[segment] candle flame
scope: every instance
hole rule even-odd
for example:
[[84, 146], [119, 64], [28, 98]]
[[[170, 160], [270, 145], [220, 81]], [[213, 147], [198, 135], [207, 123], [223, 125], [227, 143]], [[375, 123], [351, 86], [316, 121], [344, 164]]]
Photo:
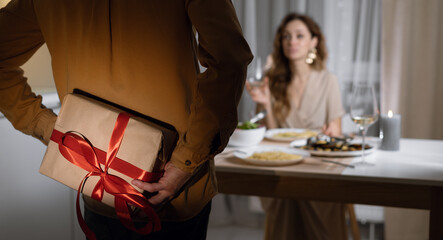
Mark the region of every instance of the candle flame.
[[392, 110], [389, 110], [388, 113], [388, 117], [391, 118], [392, 118], [393, 114]]

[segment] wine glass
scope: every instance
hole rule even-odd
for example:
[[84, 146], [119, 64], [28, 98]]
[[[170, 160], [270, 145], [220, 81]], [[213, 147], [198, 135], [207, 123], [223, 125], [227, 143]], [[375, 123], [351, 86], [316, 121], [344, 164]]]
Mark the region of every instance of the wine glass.
[[247, 80], [250, 85], [254, 87], [260, 87], [264, 84], [263, 77], [263, 68], [261, 64], [261, 60], [258, 56], [257, 58], [253, 60], [249, 67]]
[[365, 139], [367, 128], [372, 124], [378, 120], [379, 113], [377, 101], [374, 88], [372, 84], [368, 83], [361, 83], [361, 82], [354, 85], [352, 95], [350, 107], [350, 115], [353, 122], [357, 124], [362, 135], [362, 156], [361, 154], [362, 161], [357, 163], [363, 165], [374, 165], [365, 161], [364, 153], [365, 151]]

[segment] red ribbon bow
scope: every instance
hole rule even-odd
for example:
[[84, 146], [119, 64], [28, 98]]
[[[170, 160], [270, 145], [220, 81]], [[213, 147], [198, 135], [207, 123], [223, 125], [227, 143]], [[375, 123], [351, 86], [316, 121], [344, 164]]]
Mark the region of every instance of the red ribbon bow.
[[[116, 157], [118, 151], [122, 141], [124, 133], [130, 117], [126, 114], [120, 113], [117, 118], [108, 148], [106, 153], [96, 148], [82, 134], [71, 131], [64, 134], [54, 129], [51, 139], [59, 144], [59, 151], [66, 159], [75, 165], [84, 169], [88, 172], [81, 182], [78, 188], [76, 207], [78, 220], [81, 227], [87, 238], [95, 240], [95, 235], [87, 226], [81, 214], [79, 203], [79, 198], [82, 187], [87, 178], [91, 176], [99, 176], [100, 178], [93, 190], [91, 197], [96, 200], [102, 201], [104, 190], [114, 196], [116, 213], [123, 225], [129, 229], [145, 235], [161, 229], [159, 217], [153, 209], [146, 198], [126, 181], [119, 177], [108, 173], [108, 170], [114, 161], [113, 169], [132, 177], [151, 182], [160, 178], [162, 173], [150, 173], [142, 170]], [[136, 229], [131, 219], [128, 203], [143, 210], [151, 219], [143, 228]], [[105, 165], [104, 170], [101, 167], [100, 162]]]

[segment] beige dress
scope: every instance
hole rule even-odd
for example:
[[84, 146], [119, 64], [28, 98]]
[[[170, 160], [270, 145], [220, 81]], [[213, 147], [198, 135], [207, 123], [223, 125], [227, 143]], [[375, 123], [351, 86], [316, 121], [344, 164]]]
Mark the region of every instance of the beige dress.
[[[296, 239], [307, 240], [305, 239], [325, 240], [346, 239], [347, 237], [344, 213], [344, 205], [325, 202], [304, 201], [288, 199], [282, 199], [262, 198], [262, 204], [266, 212], [265, 235], [265, 239], [274, 240], [292, 240]], [[340, 117], [344, 114], [338, 81], [334, 75], [324, 70], [311, 72], [310, 77], [307, 83], [298, 109], [292, 108], [285, 122], [278, 122], [279, 127], [288, 128], [305, 128], [320, 129], [324, 124], [332, 121]], [[295, 102], [290, 104], [295, 107]]]

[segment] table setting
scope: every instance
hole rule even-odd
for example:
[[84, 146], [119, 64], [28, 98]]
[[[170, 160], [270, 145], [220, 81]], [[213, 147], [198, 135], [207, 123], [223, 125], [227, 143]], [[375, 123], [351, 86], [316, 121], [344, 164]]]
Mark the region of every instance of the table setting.
[[[320, 129], [290, 128], [280, 128], [268, 129], [258, 122], [266, 116], [266, 111], [260, 112], [248, 121], [240, 123], [231, 137], [226, 150], [220, 156], [231, 156], [240, 160], [239, 164], [288, 167], [288, 165], [303, 165], [307, 159], [320, 161], [326, 164], [334, 164], [341, 168], [369, 167], [374, 166], [376, 161], [372, 158], [367, 157], [377, 151], [399, 151], [401, 134], [401, 116], [390, 111], [386, 114], [380, 114], [374, 88], [370, 83], [356, 83], [352, 92], [352, 99], [349, 111], [350, 118], [357, 126], [359, 133], [350, 133], [353, 135], [335, 136], [324, 135]], [[366, 137], [368, 127], [380, 120], [380, 137]], [[257, 158], [257, 155], [268, 155], [265, 157]]]
[[[314, 162], [321, 162], [329, 166], [334, 165], [341, 168], [352, 168], [356, 167], [350, 163], [356, 158], [361, 157], [362, 151], [361, 138], [345, 136], [341, 137], [331, 137], [324, 135], [318, 130], [314, 129], [288, 128], [270, 129], [266, 131], [262, 125], [256, 129], [243, 130], [236, 130], [230, 140], [228, 146], [220, 156], [225, 157], [237, 158], [236, 163], [241, 165], [272, 166], [288, 167], [290, 165], [300, 165], [301, 169], [308, 165], [312, 167]], [[365, 145], [366, 149], [365, 155], [369, 155], [376, 151], [376, 147], [379, 143], [378, 139], [371, 138], [371, 143]], [[257, 157], [260, 154], [266, 156]], [[319, 167], [318, 163], [313, 165]]]

